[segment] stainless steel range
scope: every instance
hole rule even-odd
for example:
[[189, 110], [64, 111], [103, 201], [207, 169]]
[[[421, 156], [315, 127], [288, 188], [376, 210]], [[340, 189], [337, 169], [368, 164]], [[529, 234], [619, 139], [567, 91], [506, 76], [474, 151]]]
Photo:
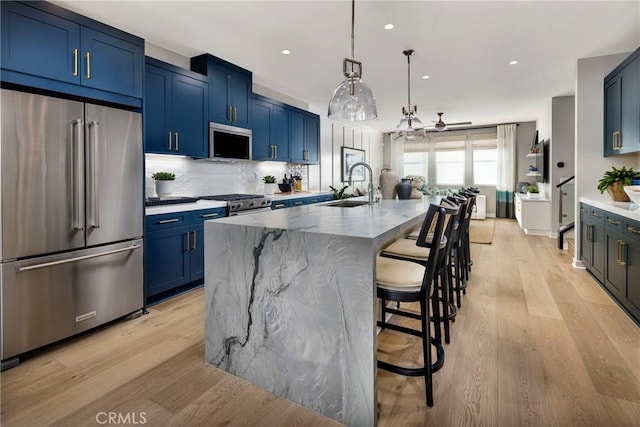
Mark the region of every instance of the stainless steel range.
[[227, 202], [228, 211], [230, 216], [242, 215], [247, 214], [267, 211], [271, 210], [271, 200], [263, 195], [241, 194], [224, 194], [220, 195], [204, 196], [199, 198], [204, 200], [225, 201]]

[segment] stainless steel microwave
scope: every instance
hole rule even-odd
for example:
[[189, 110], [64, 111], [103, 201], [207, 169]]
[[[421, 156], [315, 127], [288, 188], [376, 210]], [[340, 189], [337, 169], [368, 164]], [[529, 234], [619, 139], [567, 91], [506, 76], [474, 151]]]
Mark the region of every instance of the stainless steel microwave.
[[251, 160], [252, 138], [252, 130], [210, 122], [209, 127], [209, 158], [215, 160], [236, 159]]

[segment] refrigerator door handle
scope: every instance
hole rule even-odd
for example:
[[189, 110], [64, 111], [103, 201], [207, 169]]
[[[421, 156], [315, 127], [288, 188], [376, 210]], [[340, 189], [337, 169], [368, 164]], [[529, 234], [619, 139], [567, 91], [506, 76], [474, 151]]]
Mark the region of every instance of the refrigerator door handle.
[[82, 218], [84, 201], [83, 180], [83, 155], [82, 151], [83, 143], [83, 119], [76, 119], [72, 121], [72, 127], [74, 128], [72, 146], [72, 160], [73, 164], [72, 173], [72, 189], [73, 198], [72, 221], [72, 229], [76, 231], [80, 231], [84, 230], [84, 219]]
[[100, 207], [99, 203], [100, 197], [100, 189], [99, 180], [100, 176], [99, 139], [99, 121], [91, 121], [89, 124], [89, 131], [93, 130], [91, 142], [91, 158], [92, 162], [91, 167], [91, 209], [92, 211], [91, 228], [100, 228]]
[[137, 249], [142, 246], [138, 244], [133, 244], [132, 246], [94, 254], [82, 256], [44, 263], [27, 266], [24, 267], [20, 266], [17, 267], [17, 271], [22, 272], [42, 268], [73, 262], [104, 256], [122, 252], [131, 251]]

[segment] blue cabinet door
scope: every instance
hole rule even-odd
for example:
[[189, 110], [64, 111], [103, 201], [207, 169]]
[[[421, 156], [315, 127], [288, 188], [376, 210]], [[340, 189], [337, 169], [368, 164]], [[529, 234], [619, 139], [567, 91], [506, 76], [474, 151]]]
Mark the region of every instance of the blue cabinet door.
[[251, 76], [233, 70], [229, 71], [228, 88], [229, 103], [233, 108], [232, 125], [247, 128], [251, 128], [251, 104], [252, 82]]
[[174, 133], [174, 146], [177, 153], [202, 158], [208, 157], [208, 122], [207, 118], [208, 98], [208, 83], [175, 73], [172, 78], [172, 124], [171, 128]]
[[620, 125], [621, 137], [619, 153], [622, 154], [636, 152], [640, 149], [640, 68], [639, 66], [640, 58], [637, 58], [625, 67], [620, 73]]
[[319, 164], [319, 143], [320, 139], [319, 134], [319, 128], [320, 124], [318, 115], [312, 114], [308, 114], [305, 118], [305, 148], [306, 152], [305, 157], [305, 163], [310, 164]]
[[604, 89], [605, 106], [604, 127], [604, 155], [608, 156], [617, 154], [617, 148], [616, 141], [617, 135], [616, 133], [620, 131], [620, 82], [618, 78], [614, 78], [606, 83]]
[[87, 27], [81, 27], [81, 55], [82, 85], [93, 88], [138, 98], [142, 98], [143, 86], [144, 52], [142, 46], [127, 41]]
[[1, 1], [1, 67], [5, 69], [69, 83], [80, 84], [80, 62], [81, 58], [80, 45], [80, 25], [37, 9], [18, 3]]
[[190, 282], [190, 272], [189, 253], [187, 243], [188, 236], [191, 230], [187, 225], [148, 233], [145, 240], [146, 264], [146, 275], [145, 279], [146, 289], [146, 297], [152, 296]]
[[227, 215], [225, 208], [216, 208], [214, 209], [202, 210], [192, 212], [190, 221], [191, 223], [190, 256], [190, 268], [191, 282], [204, 279], [204, 221], [217, 218], [221, 218]]
[[228, 102], [228, 83], [227, 81], [230, 77], [226, 69], [219, 67], [210, 66], [208, 69], [209, 97], [209, 108], [210, 120], [217, 123], [231, 124], [231, 114]]
[[271, 143], [274, 147], [274, 160], [281, 161], [289, 161], [289, 154], [290, 138], [289, 134], [290, 122], [290, 113], [288, 109], [273, 104], [271, 112]]
[[275, 151], [271, 142], [271, 138], [272, 104], [258, 99], [252, 99], [252, 115], [252, 159], [261, 161], [266, 160], [273, 160]]
[[290, 131], [289, 135], [290, 149], [290, 156], [291, 162], [298, 163], [304, 163], [305, 154], [304, 137], [305, 139], [304, 124], [305, 117], [303, 113], [295, 110], [291, 110], [290, 117]]
[[171, 88], [172, 72], [147, 64], [145, 71], [144, 121], [145, 152], [149, 153], [166, 154], [174, 154], [171, 150], [173, 146], [173, 137], [169, 134], [170, 130], [170, 117], [172, 101], [171, 94]]

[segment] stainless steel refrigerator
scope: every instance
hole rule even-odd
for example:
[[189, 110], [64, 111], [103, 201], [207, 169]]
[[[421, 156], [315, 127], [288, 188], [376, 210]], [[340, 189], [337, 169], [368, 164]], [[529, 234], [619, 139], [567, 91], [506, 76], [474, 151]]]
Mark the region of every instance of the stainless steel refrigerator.
[[143, 173], [142, 120], [138, 113], [75, 101], [3, 89], [1, 93], [0, 216], [1, 229], [0, 314], [1, 324], [0, 351], [4, 369], [16, 362], [16, 356], [140, 310], [143, 306]]

